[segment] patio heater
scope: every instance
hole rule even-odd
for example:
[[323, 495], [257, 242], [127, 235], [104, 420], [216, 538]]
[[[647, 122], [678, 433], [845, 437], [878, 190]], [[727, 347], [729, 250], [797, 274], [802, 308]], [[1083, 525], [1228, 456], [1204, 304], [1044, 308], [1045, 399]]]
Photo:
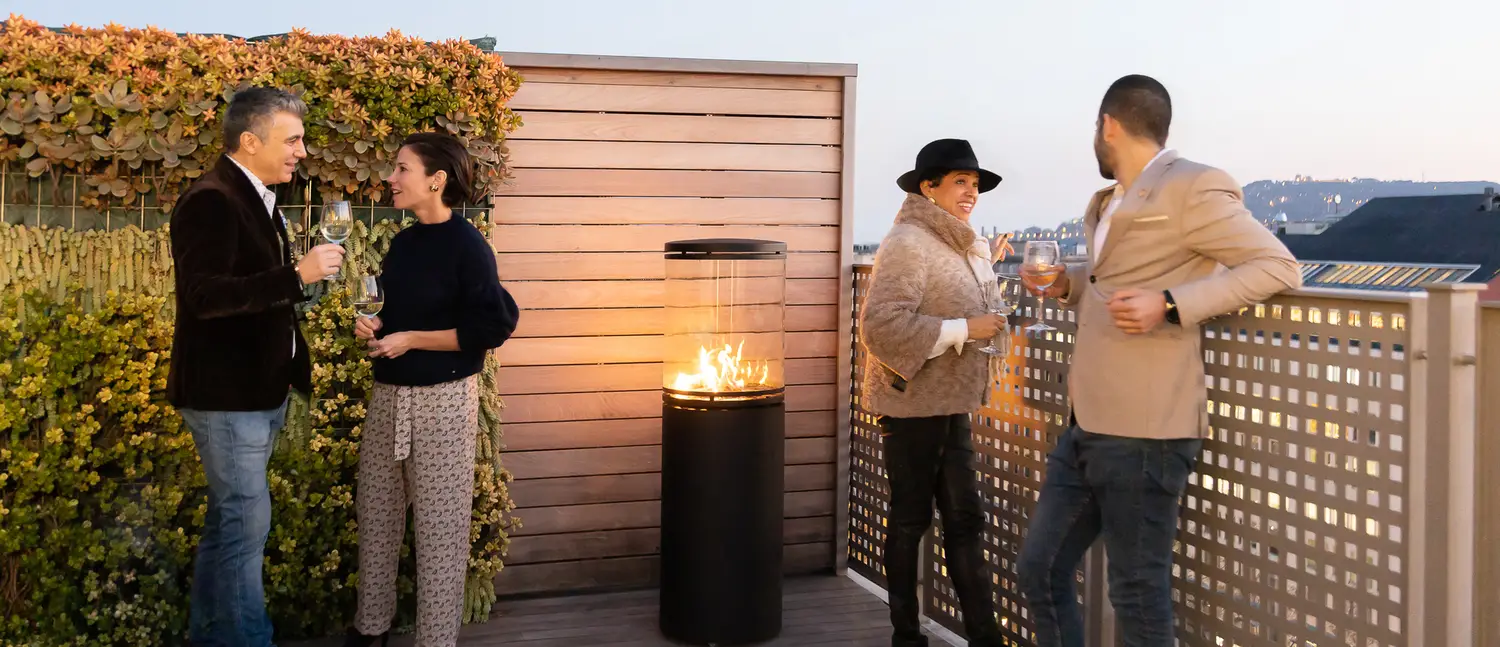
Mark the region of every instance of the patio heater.
[[784, 316], [786, 244], [782, 242], [739, 239], [705, 239], [669, 242], [665, 245], [665, 315], [661, 490], [660, 628], [667, 637], [688, 644], [742, 645], [770, 640], [780, 634], [782, 615], [784, 436]]

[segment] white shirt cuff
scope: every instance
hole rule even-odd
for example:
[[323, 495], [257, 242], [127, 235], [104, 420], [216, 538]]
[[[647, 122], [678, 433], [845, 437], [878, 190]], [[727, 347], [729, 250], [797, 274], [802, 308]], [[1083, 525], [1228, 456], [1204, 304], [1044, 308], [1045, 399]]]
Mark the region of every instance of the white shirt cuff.
[[943, 321], [938, 339], [928, 358], [935, 358], [946, 352], [948, 348], [952, 347], [956, 353], [961, 355], [963, 345], [968, 337], [967, 323], [965, 319], [950, 319]]

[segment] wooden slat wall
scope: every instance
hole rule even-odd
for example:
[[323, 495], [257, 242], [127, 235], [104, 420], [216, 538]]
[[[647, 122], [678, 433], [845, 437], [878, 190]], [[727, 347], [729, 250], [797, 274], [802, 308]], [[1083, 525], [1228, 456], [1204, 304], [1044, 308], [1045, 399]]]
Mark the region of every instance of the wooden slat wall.
[[496, 582], [501, 595], [653, 585], [659, 544], [661, 359], [663, 244], [669, 240], [706, 237], [746, 237], [785, 241], [789, 247], [787, 298], [786, 566], [790, 573], [834, 568], [837, 536], [842, 532], [838, 475], [840, 370], [847, 363], [848, 340], [840, 337], [849, 212], [842, 198], [850, 185], [845, 176], [845, 78], [651, 70], [535, 68], [516, 65], [526, 80], [511, 103], [525, 123], [508, 141], [516, 177], [496, 195], [494, 240], [502, 279], [524, 310], [516, 337], [502, 347], [499, 384], [506, 401], [506, 465], [517, 478], [511, 489], [523, 527], [514, 534], [506, 567]]

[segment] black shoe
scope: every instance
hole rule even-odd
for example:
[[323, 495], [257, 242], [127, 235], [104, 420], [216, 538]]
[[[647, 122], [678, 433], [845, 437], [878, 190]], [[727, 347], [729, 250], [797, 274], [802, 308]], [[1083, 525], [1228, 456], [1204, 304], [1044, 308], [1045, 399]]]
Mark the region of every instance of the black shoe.
[[349, 628], [343, 647], [371, 647], [378, 639], [381, 647], [387, 647], [389, 642], [389, 631], [373, 636], [361, 634], [357, 629]]
[[892, 634], [892, 647], [929, 647], [928, 637], [925, 635], [920, 635], [915, 638], [904, 637]]

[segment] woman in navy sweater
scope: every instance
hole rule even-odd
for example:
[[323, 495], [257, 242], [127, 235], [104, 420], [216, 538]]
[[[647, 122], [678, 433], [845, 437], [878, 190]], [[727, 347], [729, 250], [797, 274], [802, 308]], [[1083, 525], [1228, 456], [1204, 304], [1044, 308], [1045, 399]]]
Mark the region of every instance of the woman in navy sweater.
[[493, 252], [483, 234], [452, 210], [474, 199], [474, 164], [462, 143], [447, 134], [423, 132], [406, 138], [389, 181], [394, 207], [413, 212], [419, 223], [400, 232], [393, 240], [382, 269], [383, 308], [379, 317], [358, 319], [355, 335], [368, 343], [374, 363], [374, 385], [360, 447], [357, 495], [360, 576], [356, 619], [346, 645], [361, 647], [386, 640], [396, 609], [397, 569], [408, 503], [414, 511], [418, 593], [417, 647], [452, 647], [457, 641], [468, 561], [476, 439], [480, 396], [478, 378], [486, 353], [499, 346], [514, 332], [519, 316], [517, 305], [499, 282]]

